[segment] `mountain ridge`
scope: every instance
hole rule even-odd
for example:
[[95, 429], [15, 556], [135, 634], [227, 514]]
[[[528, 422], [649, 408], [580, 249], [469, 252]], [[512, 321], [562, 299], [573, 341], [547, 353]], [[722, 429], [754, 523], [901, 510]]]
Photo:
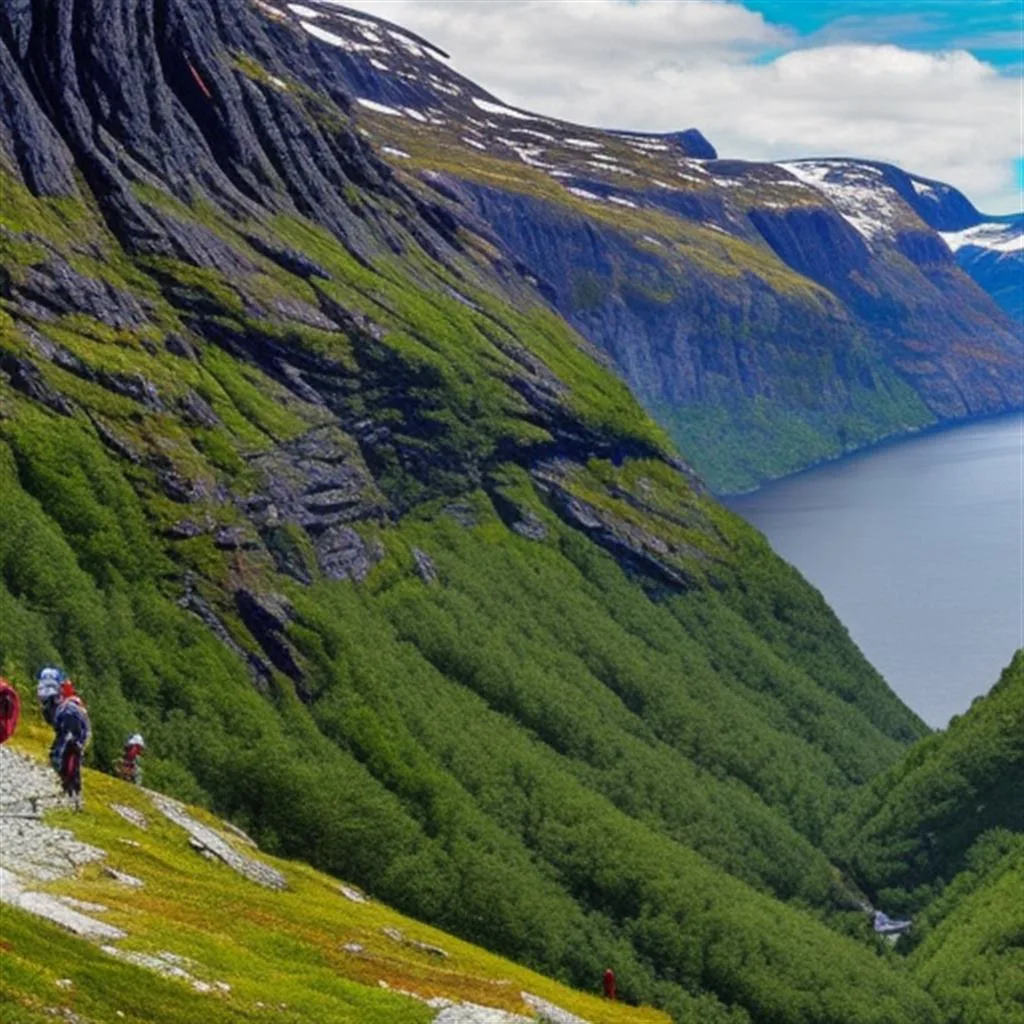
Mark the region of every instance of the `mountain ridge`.
[[[958, 270], [934, 227], [961, 227], [980, 215], [956, 190], [883, 164], [839, 159], [828, 190], [796, 180], [781, 165], [701, 159], [715, 155], [702, 136], [692, 153], [672, 133], [622, 133], [586, 128], [508, 107], [437, 60], [396, 43], [386, 23], [332, 4], [303, 5], [301, 17], [281, 3], [278, 14], [334, 53], [366, 126], [392, 165], [418, 175], [495, 232], [497, 242], [533, 271], [544, 294], [572, 324], [608, 354], [631, 387], [717, 491], [739, 490], [907, 429], [1019, 407], [1024, 400], [1019, 332]], [[844, 166], [848, 173], [879, 175], [870, 192], [885, 203], [884, 231], [865, 227], [867, 237], [834, 205]]]

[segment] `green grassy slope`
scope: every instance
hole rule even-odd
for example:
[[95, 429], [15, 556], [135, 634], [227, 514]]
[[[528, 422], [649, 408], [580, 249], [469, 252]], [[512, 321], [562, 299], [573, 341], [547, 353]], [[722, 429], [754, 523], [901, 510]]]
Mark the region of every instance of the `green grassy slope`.
[[986, 1024], [1020, 1024], [1024, 1019], [1024, 837], [995, 831], [973, 849], [966, 866], [939, 899], [925, 912], [918, 928], [921, 940], [910, 958], [916, 976], [953, 1019]]
[[[301, 864], [254, 855], [283, 873], [289, 887], [283, 893], [262, 889], [218, 861], [204, 860], [189, 846], [187, 833], [161, 816], [146, 793], [98, 773], [85, 772], [86, 813], [51, 812], [46, 820], [107, 853], [105, 860], [89, 866], [76, 878], [34, 885], [33, 889], [104, 907], [95, 918], [129, 933], [113, 947], [123, 954], [180, 957], [191, 979], [165, 978], [148, 968], [118, 958], [20, 909], [0, 903], [0, 1017], [11, 1024], [35, 1024], [67, 1009], [90, 1021], [233, 1022], [264, 1020], [374, 1024], [426, 1024], [439, 1012], [408, 996], [466, 1002], [529, 1015], [520, 995], [524, 990], [598, 1024], [652, 1024], [668, 1020], [660, 1013], [617, 1005], [574, 991], [403, 916], [377, 902], [355, 903], [344, 896], [336, 881]], [[220, 830], [242, 853], [253, 853], [211, 816], [199, 813], [200, 821]], [[113, 803], [141, 814], [148, 827], [138, 828], [110, 809]], [[129, 887], [104, 873], [109, 867], [143, 881], [142, 889]], [[20, 741], [15, 746], [41, 754], [42, 743]], [[192, 979], [208, 988], [198, 992]]]

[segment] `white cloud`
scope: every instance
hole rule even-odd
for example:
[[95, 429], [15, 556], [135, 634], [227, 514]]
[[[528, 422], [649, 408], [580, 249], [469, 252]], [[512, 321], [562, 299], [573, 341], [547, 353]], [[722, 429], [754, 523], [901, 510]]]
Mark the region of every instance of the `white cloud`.
[[[844, 155], [886, 160], [959, 186], [982, 207], [996, 212], [1020, 206], [1012, 161], [1021, 154], [1021, 84], [962, 50], [945, 53], [913, 51], [886, 44], [839, 44], [793, 49], [797, 41], [733, 0], [407, 0], [350, 0], [350, 5], [406, 26], [450, 52], [454, 67], [508, 103], [567, 120], [608, 127], [655, 131], [699, 127], [724, 156], [759, 159], [805, 156]], [[756, 57], [769, 51], [779, 55], [767, 61]]]

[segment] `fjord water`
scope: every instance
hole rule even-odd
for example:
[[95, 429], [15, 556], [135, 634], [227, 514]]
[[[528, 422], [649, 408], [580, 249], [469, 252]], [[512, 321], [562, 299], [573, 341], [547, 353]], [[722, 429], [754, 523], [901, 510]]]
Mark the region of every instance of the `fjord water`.
[[775, 549], [820, 589], [871, 662], [879, 669], [899, 696], [933, 727], [944, 727], [952, 716], [966, 711], [974, 697], [988, 690], [1024, 639], [1022, 524], [1024, 520], [1024, 414], [1016, 414], [922, 435], [868, 451], [769, 485], [755, 493], [729, 500], [729, 505], [763, 531]]

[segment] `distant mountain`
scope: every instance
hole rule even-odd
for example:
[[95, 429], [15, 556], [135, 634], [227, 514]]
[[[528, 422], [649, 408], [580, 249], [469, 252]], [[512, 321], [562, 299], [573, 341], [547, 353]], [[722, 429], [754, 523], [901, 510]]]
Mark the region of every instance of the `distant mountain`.
[[561, 313], [599, 348], [716, 490], [738, 490], [890, 435], [940, 422], [998, 412], [1024, 403], [1024, 345], [1011, 321], [958, 267], [937, 230], [954, 231], [977, 223], [977, 210], [955, 189], [878, 164], [847, 160], [761, 164], [722, 159], [697, 130], [662, 135], [595, 130], [510, 107], [452, 70], [441, 50], [389, 23], [330, 4], [291, 5], [273, 0], [263, 6], [314, 41], [320, 59], [354, 98], [353, 111], [364, 132], [397, 172], [421, 183], [458, 220], [486, 235]]
[[987, 220], [961, 231], [944, 233], [943, 236], [955, 254], [958, 264], [997, 301], [1007, 314], [1019, 322], [1024, 322], [1024, 217], [1011, 219]]

